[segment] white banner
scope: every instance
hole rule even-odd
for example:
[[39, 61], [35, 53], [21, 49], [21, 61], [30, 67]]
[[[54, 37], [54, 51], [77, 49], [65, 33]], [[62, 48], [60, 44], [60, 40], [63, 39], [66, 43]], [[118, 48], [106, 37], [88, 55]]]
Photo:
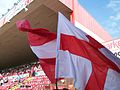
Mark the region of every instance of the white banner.
[[110, 41], [102, 43], [102, 44], [112, 52], [113, 52], [114, 55], [120, 58], [120, 38], [118, 39], [117, 39]]
[[21, 0], [13, 6], [10, 10], [11, 11], [8, 11], [5, 15], [5, 16], [0, 19], [0, 27], [1, 27], [6, 23], [10, 21], [10, 19], [11, 19], [23, 9], [32, 2], [35, 0]]

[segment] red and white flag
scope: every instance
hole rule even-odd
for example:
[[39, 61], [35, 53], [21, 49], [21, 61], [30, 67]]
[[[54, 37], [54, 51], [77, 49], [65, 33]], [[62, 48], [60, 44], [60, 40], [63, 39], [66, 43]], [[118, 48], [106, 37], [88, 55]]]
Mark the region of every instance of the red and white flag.
[[74, 80], [75, 88], [76, 86], [77, 90], [119, 90], [120, 88], [120, 59], [119, 59], [116, 57], [108, 50], [102, 45], [81, 30], [77, 28], [66, 19], [63, 15], [59, 13], [58, 25], [57, 40], [57, 48], [56, 67], [56, 78], [62, 78], [60, 77], [67, 78], [73, 78]]
[[30, 46], [32, 50], [36, 55], [39, 58], [40, 64], [45, 73], [49, 79], [52, 83], [55, 83], [55, 69], [56, 53], [56, 34], [47, 30], [48, 29], [38, 28], [34, 28], [36, 29], [31, 28], [29, 22], [26, 20], [23, 20], [19, 21], [16, 23], [17, 27], [20, 31], [27, 32], [28, 32], [28, 39]]

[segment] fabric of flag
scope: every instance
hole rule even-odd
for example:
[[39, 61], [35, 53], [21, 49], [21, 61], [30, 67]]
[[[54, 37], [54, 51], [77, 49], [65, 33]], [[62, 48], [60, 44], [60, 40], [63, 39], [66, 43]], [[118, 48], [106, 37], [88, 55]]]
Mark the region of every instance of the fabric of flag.
[[56, 78], [62, 78], [60, 77], [67, 78], [73, 78], [74, 80], [75, 88], [76, 86], [77, 90], [120, 90], [120, 59], [116, 57], [107, 49], [102, 45], [95, 40], [90, 36], [85, 33], [81, 30], [76, 27], [60, 13], [59, 14], [58, 23], [57, 42], [57, 48], [56, 67]]
[[39, 58], [40, 64], [45, 73], [49, 79], [52, 83], [55, 83], [56, 79], [55, 81], [55, 69], [56, 53], [56, 34], [52, 32], [49, 31], [49, 30], [41, 28], [31, 28], [29, 22], [26, 20], [22, 20], [20, 21], [19, 21], [16, 23], [17, 27], [20, 31], [27, 32], [28, 32], [28, 39], [30, 46], [32, 50], [36, 55]]

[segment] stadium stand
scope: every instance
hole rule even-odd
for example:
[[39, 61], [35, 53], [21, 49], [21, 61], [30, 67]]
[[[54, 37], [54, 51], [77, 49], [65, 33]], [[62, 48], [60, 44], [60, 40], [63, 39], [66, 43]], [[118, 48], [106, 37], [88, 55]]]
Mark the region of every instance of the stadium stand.
[[32, 63], [23, 65], [12, 68], [7, 69], [3, 70], [1, 70], [0, 75], [0, 90], [43, 90], [43, 89], [47, 90], [47, 88], [49, 88], [48, 90], [50, 90], [50, 83], [51, 83], [43, 71], [39, 63], [40, 62], [34, 62]]

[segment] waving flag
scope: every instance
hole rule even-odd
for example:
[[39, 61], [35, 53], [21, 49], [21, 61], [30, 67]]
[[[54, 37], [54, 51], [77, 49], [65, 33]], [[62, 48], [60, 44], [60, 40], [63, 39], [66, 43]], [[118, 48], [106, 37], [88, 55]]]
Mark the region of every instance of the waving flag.
[[64, 77], [65, 78], [73, 78], [74, 80], [75, 86], [77, 89], [78, 90], [119, 90], [120, 88], [120, 59], [119, 59], [116, 57], [108, 50], [102, 45], [96, 41], [91, 37], [85, 33], [81, 30], [77, 28], [68, 21], [63, 15], [59, 13], [58, 25], [57, 42], [57, 48], [56, 67], [56, 78]]
[[56, 34], [47, 30], [47, 29], [40, 28], [36, 28], [34, 29], [30, 28], [30, 25], [28, 21], [26, 20], [23, 20], [19, 21], [15, 24], [17, 24], [17, 28], [21, 31], [26, 32], [28, 32], [28, 39], [30, 46], [32, 50], [36, 55], [39, 58], [40, 64], [42, 68], [52, 83], [55, 83], [55, 74], [54, 76], [55, 71], [55, 67], [56, 53]]

